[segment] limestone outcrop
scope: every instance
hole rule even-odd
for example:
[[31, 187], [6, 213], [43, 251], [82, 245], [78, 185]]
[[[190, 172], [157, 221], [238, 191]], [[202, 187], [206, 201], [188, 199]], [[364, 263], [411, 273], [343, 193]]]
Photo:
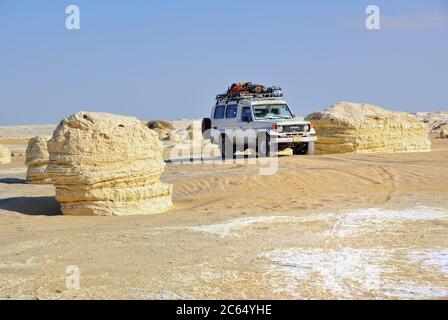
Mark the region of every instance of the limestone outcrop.
[[172, 133], [175, 129], [175, 128], [172, 123], [168, 121], [160, 120], [156, 120], [152, 121], [148, 121], [147, 124], [148, 128], [155, 131], [159, 134], [159, 138], [160, 140], [164, 140], [169, 139]]
[[419, 120], [407, 113], [390, 111], [374, 105], [344, 102], [335, 105], [321, 112], [313, 113], [306, 117], [307, 120], [311, 121], [318, 135], [318, 140], [316, 144], [316, 150], [318, 154], [331, 153], [382, 153], [405, 152], [423, 152], [430, 151], [431, 145], [428, 135], [426, 126]]
[[[168, 121], [163, 121], [162, 124], [165, 123], [164, 127], [170, 131], [165, 137], [162, 141], [164, 148], [164, 159], [170, 161], [184, 159], [212, 158], [219, 154], [219, 149], [216, 144], [212, 144], [210, 140], [203, 139], [202, 130], [202, 120], [192, 120], [182, 119], [184, 120]], [[168, 128], [175, 128], [172, 130]]]
[[441, 127], [440, 138], [444, 139], [448, 139], [448, 125], [443, 126]]
[[50, 158], [47, 170], [56, 188], [56, 198], [61, 205], [62, 212], [66, 215], [91, 215], [110, 216], [143, 215], [159, 213], [166, 211], [172, 206], [171, 195], [173, 186], [159, 182], [160, 177], [166, 167], [162, 157], [162, 146], [157, 133], [147, 128], [144, 123], [135, 118], [103, 113], [79, 112], [63, 120], [54, 132], [52, 139], [48, 143], [48, 149]]
[[441, 128], [448, 126], [448, 112], [420, 112], [415, 114], [416, 117], [423, 122], [424, 122], [428, 129], [428, 131], [435, 133], [441, 133], [439, 132], [443, 129]]
[[49, 159], [49, 155], [47, 147], [47, 143], [51, 136], [39, 136], [33, 138], [28, 141], [28, 145], [26, 151], [26, 164], [28, 168], [26, 178], [27, 183], [34, 184], [50, 184], [52, 183], [50, 178], [46, 171], [48, 165]]
[[4, 164], [12, 162], [11, 161], [11, 151], [7, 148], [1, 145], [0, 146], [0, 164]]

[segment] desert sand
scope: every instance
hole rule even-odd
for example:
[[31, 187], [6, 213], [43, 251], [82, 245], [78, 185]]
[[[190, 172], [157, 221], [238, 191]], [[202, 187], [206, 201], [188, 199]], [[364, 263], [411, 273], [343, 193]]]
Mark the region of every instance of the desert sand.
[[[389, 154], [348, 154], [280, 157], [277, 175], [259, 176], [258, 165], [227, 163], [205, 164], [181, 164], [175, 161], [167, 163], [161, 182], [173, 184], [173, 208], [165, 213], [149, 216], [111, 217], [88, 217], [62, 216], [51, 185], [25, 185], [26, 169], [23, 156], [13, 157], [12, 163], [0, 165], [0, 298], [51, 299], [200, 299], [259, 299], [378, 298], [385, 299], [448, 298], [448, 141], [432, 134], [432, 152]], [[66, 268], [73, 265], [80, 268], [80, 288], [74, 291], [66, 287]], [[0, 145], [26, 148], [27, 139], [2, 136]]]

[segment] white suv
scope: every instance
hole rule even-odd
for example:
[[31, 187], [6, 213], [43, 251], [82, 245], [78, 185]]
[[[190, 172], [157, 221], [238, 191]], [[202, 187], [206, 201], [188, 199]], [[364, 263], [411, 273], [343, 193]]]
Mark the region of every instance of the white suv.
[[309, 122], [295, 116], [291, 111], [286, 102], [279, 96], [264, 94], [254, 95], [250, 94], [237, 97], [230, 97], [226, 95], [218, 95], [216, 104], [212, 107], [211, 118], [204, 118], [202, 124], [202, 131], [205, 139], [210, 139], [220, 147], [223, 159], [235, 157], [237, 151], [244, 151], [249, 148], [254, 149], [258, 155], [269, 157], [286, 148], [292, 148], [294, 154], [303, 154], [310, 155], [314, 154], [314, 143], [317, 139], [315, 131]]

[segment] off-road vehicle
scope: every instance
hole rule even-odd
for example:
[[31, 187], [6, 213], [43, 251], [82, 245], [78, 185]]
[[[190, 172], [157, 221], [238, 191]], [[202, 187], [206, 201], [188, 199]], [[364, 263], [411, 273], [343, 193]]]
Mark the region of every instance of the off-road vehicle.
[[276, 87], [266, 88], [258, 85], [255, 90], [248, 90], [236, 92], [229, 91], [216, 97], [216, 102], [211, 111], [211, 118], [204, 118], [202, 122], [202, 131], [205, 139], [210, 139], [219, 146], [223, 159], [235, 157], [235, 153], [253, 147], [259, 156], [272, 156], [278, 151], [291, 148], [294, 154], [309, 155], [314, 154], [314, 143], [317, 139], [315, 131], [309, 122], [295, 116], [291, 111], [287, 103], [283, 98], [282, 90]]

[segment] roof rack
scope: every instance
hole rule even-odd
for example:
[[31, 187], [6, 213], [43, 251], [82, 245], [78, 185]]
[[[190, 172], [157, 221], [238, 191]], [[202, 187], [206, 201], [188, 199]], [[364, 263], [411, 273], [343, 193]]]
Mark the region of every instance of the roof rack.
[[279, 99], [283, 97], [283, 95], [281, 92], [267, 93], [256, 93], [238, 92], [234, 92], [236, 93], [232, 93], [220, 94], [216, 96], [216, 101], [220, 101], [227, 100], [225, 101], [234, 100], [241, 100], [248, 99], [252, 100], [259, 99]]

